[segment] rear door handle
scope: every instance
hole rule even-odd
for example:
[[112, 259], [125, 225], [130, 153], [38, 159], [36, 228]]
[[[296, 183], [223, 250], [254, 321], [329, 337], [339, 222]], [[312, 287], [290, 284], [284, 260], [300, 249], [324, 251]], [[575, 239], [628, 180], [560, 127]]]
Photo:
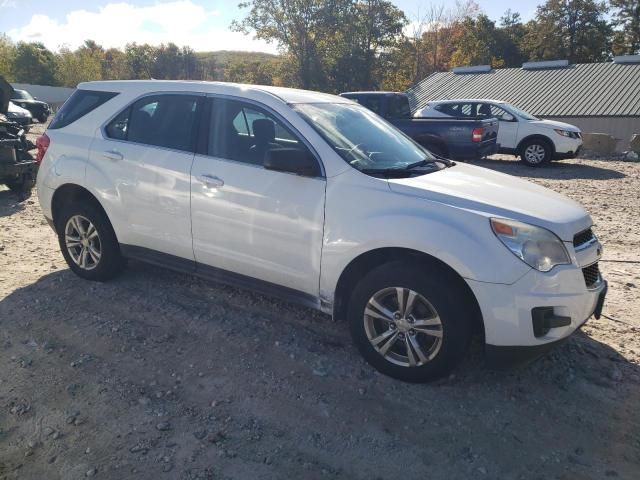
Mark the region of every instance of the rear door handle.
[[116, 150], [108, 150], [103, 152], [103, 156], [108, 159], [117, 161], [122, 160], [124, 158], [123, 154]]
[[202, 174], [198, 176], [197, 175], [197, 179], [208, 187], [216, 188], [224, 186], [224, 181], [218, 177], [214, 175], [210, 174]]

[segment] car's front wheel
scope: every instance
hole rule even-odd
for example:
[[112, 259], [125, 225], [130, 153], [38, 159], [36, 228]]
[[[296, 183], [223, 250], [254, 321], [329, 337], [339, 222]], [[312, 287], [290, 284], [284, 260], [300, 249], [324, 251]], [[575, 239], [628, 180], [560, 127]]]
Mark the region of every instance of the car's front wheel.
[[350, 299], [348, 314], [352, 338], [365, 359], [380, 372], [398, 379], [414, 382], [430, 381], [446, 374], [464, 357], [470, 340], [472, 316], [466, 297], [467, 293], [460, 288], [460, 284], [443, 268], [436, 266], [422, 270], [411, 263], [398, 261], [383, 265], [371, 271], [357, 285]]
[[521, 159], [527, 166], [536, 167], [544, 166], [550, 162], [553, 155], [552, 148], [548, 141], [541, 139], [534, 138], [525, 142], [520, 148], [520, 155]]
[[56, 229], [61, 250], [66, 261], [72, 271], [81, 277], [89, 280], [102, 281], [108, 280], [120, 273], [124, 265], [124, 261], [120, 253], [119, 244], [110, 222], [102, 210], [92, 203], [80, 204], [66, 206], [56, 220]]

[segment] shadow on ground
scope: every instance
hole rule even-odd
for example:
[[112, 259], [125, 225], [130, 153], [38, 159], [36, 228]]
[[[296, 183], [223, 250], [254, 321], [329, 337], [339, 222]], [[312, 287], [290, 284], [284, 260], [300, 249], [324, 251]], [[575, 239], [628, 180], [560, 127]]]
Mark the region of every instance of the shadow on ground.
[[347, 327], [317, 312], [247, 292], [132, 262], [124, 276], [105, 284], [86, 282], [65, 271], [49, 274], [0, 300], [0, 426], [0, 478], [82, 478], [89, 473], [104, 478], [211, 478], [397, 479], [398, 467], [405, 478], [522, 478], [564, 479], [637, 478], [640, 454], [639, 368], [606, 345], [580, 332], [541, 361], [516, 370], [494, 371], [487, 369], [478, 345], [451, 377], [429, 385], [405, 384], [377, 374], [363, 362], [350, 343]]

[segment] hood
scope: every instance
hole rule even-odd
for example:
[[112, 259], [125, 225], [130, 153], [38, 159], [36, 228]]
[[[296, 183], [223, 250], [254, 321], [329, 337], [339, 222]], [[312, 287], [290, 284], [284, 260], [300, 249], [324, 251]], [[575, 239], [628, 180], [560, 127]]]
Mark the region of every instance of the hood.
[[9, 101], [13, 92], [13, 87], [3, 78], [5, 77], [0, 76], [0, 114], [6, 114], [8, 110], [9, 105]]
[[437, 172], [417, 177], [393, 179], [388, 179], [391, 190], [408, 195], [422, 197], [431, 201], [479, 213], [485, 216], [508, 218], [547, 228], [566, 241], [571, 242], [575, 234], [590, 227], [592, 221], [587, 211], [578, 203], [553, 191], [510, 175], [500, 173], [484, 168], [459, 163], [454, 166]]
[[27, 117], [31, 117], [31, 112], [30, 114], [29, 110], [23, 108], [11, 101], [10, 101], [8, 105], [7, 112], [15, 113], [19, 114], [19, 116]]
[[530, 123], [538, 125], [542, 127], [553, 129], [560, 129], [575, 132], [580, 132], [579, 128], [573, 125], [566, 123], [553, 120], [545, 120], [539, 119], [541, 120], [531, 121]]

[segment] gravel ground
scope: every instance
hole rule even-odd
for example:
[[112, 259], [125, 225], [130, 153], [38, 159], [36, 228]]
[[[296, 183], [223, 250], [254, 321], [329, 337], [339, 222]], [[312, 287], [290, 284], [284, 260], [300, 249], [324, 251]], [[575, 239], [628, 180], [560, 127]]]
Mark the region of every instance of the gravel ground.
[[605, 248], [602, 268], [612, 287], [601, 320], [591, 319], [582, 330], [545, 358], [520, 369], [493, 372], [485, 364], [479, 345], [475, 345], [467, 360], [450, 378], [428, 385], [405, 384], [379, 375], [367, 366], [350, 344], [347, 327], [320, 313], [250, 293], [134, 262], [122, 277], [103, 285], [78, 279], [65, 266], [53, 234], [42, 217], [35, 197], [22, 203], [0, 186], [0, 479], [161, 478], [174, 479], [396, 479], [565, 479], [640, 478], [640, 201], [640, 164], [584, 159], [565, 161], [537, 171], [498, 157], [480, 163], [484, 166], [527, 178], [577, 199], [590, 209]]

